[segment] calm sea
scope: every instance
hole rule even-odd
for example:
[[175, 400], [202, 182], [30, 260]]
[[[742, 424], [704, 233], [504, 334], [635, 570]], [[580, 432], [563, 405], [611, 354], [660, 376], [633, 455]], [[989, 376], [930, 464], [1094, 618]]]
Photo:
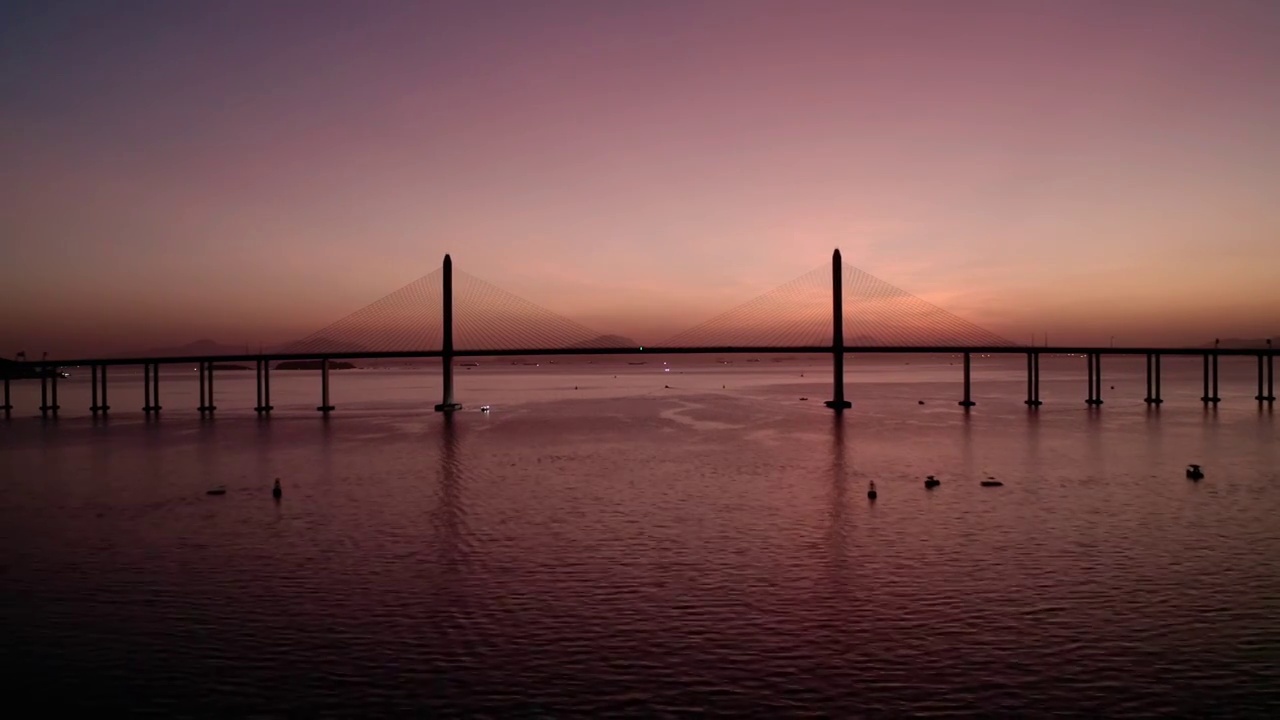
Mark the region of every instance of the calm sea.
[[[9, 704], [18, 707], [165, 715], [698, 716], [1275, 716], [1280, 713], [1280, 433], [1273, 411], [1256, 403], [1252, 361], [1224, 360], [1220, 407], [1201, 406], [1198, 363], [1165, 360], [1165, 406], [1148, 410], [1140, 362], [1106, 360], [1102, 409], [1087, 409], [1083, 358], [1045, 359], [1041, 410], [1028, 412], [1020, 363], [977, 359], [974, 411], [960, 410], [959, 363], [945, 359], [854, 360], [847, 375], [853, 410], [837, 417], [820, 405], [830, 397], [829, 367], [817, 359], [724, 366], [681, 360], [632, 367], [623, 361], [459, 369], [458, 398], [468, 409], [447, 418], [430, 410], [439, 399], [438, 378], [428, 369], [334, 371], [332, 418], [320, 419], [318, 372], [273, 374], [274, 417], [254, 417], [252, 372], [218, 374], [216, 420], [198, 419], [194, 370], [164, 371], [161, 421], [143, 420], [140, 375], [112, 371], [109, 422], [89, 418], [87, 372], [60, 383], [61, 419], [38, 419], [38, 383], [15, 383], [15, 417], [0, 424], [0, 642]], [[1188, 462], [1202, 463], [1208, 476], [1197, 485], [1183, 476]], [[285, 497], [273, 502], [269, 487], [279, 476]], [[921, 482], [930, 473], [943, 483], [929, 492]]]

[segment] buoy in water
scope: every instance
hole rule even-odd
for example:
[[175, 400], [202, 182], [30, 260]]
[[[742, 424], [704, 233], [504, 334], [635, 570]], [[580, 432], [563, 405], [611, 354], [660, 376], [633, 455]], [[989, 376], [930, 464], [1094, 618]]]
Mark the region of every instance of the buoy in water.
[[867, 497], [872, 500], [875, 500], [877, 497], [877, 493], [874, 481], [869, 482], [869, 488], [867, 493]]
[[282, 490], [279, 478], [276, 478], [274, 482], [272, 490], [272, 497], [278, 500], [282, 497]]

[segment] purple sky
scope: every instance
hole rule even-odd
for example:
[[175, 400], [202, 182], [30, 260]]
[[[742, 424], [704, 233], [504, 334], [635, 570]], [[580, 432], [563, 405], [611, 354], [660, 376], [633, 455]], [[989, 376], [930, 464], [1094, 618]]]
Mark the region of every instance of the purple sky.
[[116, 3], [8, 2], [0, 12], [0, 353], [134, 348], [211, 337], [228, 344], [273, 344], [305, 335], [434, 269], [448, 251], [459, 268], [595, 328], [654, 342], [825, 263], [836, 246], [850, 263], [1018, 342], [1047, 331], [1055, 342], [1179, 343], [1280, 333], [1280, 2], [1258, 1], [763, 2], [619, 1], [294, 2], [258, 1]]

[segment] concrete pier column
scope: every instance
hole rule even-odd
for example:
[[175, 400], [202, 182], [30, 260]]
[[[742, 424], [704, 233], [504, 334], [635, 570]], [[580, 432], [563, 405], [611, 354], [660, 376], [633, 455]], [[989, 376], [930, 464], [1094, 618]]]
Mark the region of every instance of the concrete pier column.
[[1220, 402], [1219, 387], [1219, 355], [1215, 352], [1212, 356], [1212, 361], [1211, 365], [1212, 371], [1212, 393], [1210, 401], [1215, 404]]
[[1146, 393], [1144, 397], [1144, 402], [1151, 405], [1153, 401], [1153, 356], [1150, 352], [1145, 354], [1145, 367]]
[[1039, 352], [1028, 352], [1027, 357], [1027, 402], [1027, 407], [1038, 407], [1043, 404], [1039, 398]]
[[256, 413], [261, 414], [270, 412], [273, 408], [270, 403], [270, 390], [269, 359], [262, 358], [257, 361], [256, 372], [257, 396], [257, 403], [254, 408]]
[[851, 403], [845, 399], [844, 384], [844, 350], [843, 321], [842, 256], [838, 248], [833, 251], [832, 262], [832, 291], [833, 325], [832, 350], [833, 362], [833, 398], [823, 404], [838, 412], [851, 408]]
[[262, 412], [269, 413], [274, 409], [271, 403], [270, 390], [270, 358], [263, 358], [263, 401]]
[[1276, 399], [1274, 383], [1274, 354], [1269, 353], [1267, 357], [1267, 392], [1264, 399], [1269, 403], [1273, 403]]
[[143, 409], [144, 413], [149, 414], [153, 411], [151, 396], [151, 388], [150, 363], [143, 363], [143, 380], [144, 400]]
[[90, 363], [89, 367], [91, 374], [91, 403], [90, 408], [91, 414], [95, 415], [99, 412], [98, 393], [98, 366]]
[[1088, 390], [1086, 404], [1091, 405], [1096, 405], [1095, 386], [1095, 377], [1094, 354], [1086, 353], [1087, 371], [1087, 380]]
[[47, 416], [49, 411], [48, 392], [48, 387], [47, 368], [41, 366], [39, 370], [41, 377], [41, 404], [39, 408], [42, 416]]
[[1266, 393], [1261, 399], [1269, 403], [1273, 403], [1276, 399], [1274, 387], [1274, 353], [1272, 349], [1272, 340], [1268, 338], [1266, 342], [1267, 346], [1266, 360], [1267, 388]]
[[1026, 371], [1027, 377], [1027, 391], [1025, 404], [1029, 406], [1033, 405], [1034, 395], [1034, 381], [1033, 377], [1034, 371], [1034, 354], [1030, 352], [1026, 354], [1027, 367]]
[[152, 400], [152, 411], [158, 414], [162, 408], [160, 400], [159, 369], [159, 363], [153, 363], [151, 376], [152, 388], [151, 396]]
[[197, 410], [201, 413], [207, 412], [208, 403], [207, 398], [208, 394], [206, 386], [205, 361], [198, 361], [198, 388], [199, 397]]
[[3, 403], [0, 408], [5, 414], [6, 419], [10, 417], [12, 409], [11, 398], [11, 392], [10, 377], [6, 374], [3, 380]]
[[1163, 404], [1161, 384], [1162, 376], [1161, 368], [1162, 356], [1159, 352], [1154, 355], [1154, 364], [1155, 372], [1154, 381], [1155, 395], [1154, 402], [1157, 404]]
[[1033, 354], [1033, 374], [1034, 378], [1033, 389], [1033, 400], [1031, 404], [1034, 408], [1043, 405], [1040, 396], [1040, 369], [1041, 353], [1037, 352]]
[[216, 409], [216, 405], [214, 399], [214, 374], [213, 361], [206, 361], [205, 365], [207, 392], [207, 404], [204, 410], [209, 413], [213, 413]]
[[971, 353], [965, 352], [963, 355], [963, 400], [958, 403], [961, 407], [969, 408], [977, 404], [971, 400]]
[[49, 409], [53, 416], [56, 417], [60, 408], [58, 396], [58, 390], [59, 370], [55, 367], [50, 378], [50, 398], [51, 404]]
[[441, 403], [437, 404], [434, 409], [439, 412], [450, 412], [459, 410], [463, 407], [454, 401], [453, 374], [453, 311], [452, 266], [451, 257], [446, 253], [442, 266], [443, 284], [442, 294], [443, 316], [442, 371], [443, 390]]
[[1103, 405], [1102, 392], [1101, 353], [1095, 353], [1093, 361], [1094, 363], [1094, 377], [1095, 387], [1093, 395], [1095, 405]]
[[329, 386], [329, 358], [323, 358], [321, 362], [321, 405], [317, 407], [317, 410], [327, 414], [336, 408], [330, 403]]
[[1162, 404], [1160, 381], [1161, 381], [1161, 355], [1158, 353], [1148, 353], [1147, 358], [1147, 395], [1144, 401], [1148, 404]]
[[1257, 392], [1254, 399], [1260, 402], [1265, 400], [1264, 390], [1265, 380], [1265, 358], [1263, 354], [1256, 355], [1257, 373]]
[[1208, 353], [1202, 355], [1203, 369], [1203, 377], [1202, 402], [1207, 404], [1211, 402], [1212, 397], [1210, 394], [1210, 357]]
[[99, 367], [100, 379], [99, 411], [104, 415], [109, 411], [110, 407], [108, 400], [108, 365], [102, 365]]

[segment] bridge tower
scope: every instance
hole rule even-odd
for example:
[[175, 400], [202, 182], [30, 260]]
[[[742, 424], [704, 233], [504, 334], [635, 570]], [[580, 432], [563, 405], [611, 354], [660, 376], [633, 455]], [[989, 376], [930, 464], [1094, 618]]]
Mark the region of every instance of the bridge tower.
[[442, 367], [443, 394], [441, 403], [437, 404], [434, 409], [439, 412], [450, 412], [462, 409], [461, 404], [455, 402], [454, 398], [453, 375], [453, 308], [452, 285], [452, 262], [449, 254], [445, 254], [443, 263], [442, 270], [443, 287], [442, 292], [443, 318], [443, 338], [441, 359]]
[[833, 251], [832, 266], [833, 335], [832, 340], [832, 347], [834, 378], [833, 385], [833, 399], [825, 402], [826, 406], [838, 412], [851, 408], [851, 403], [844, 398], [844, 349], [843, 326], [843, 290], [842, 286], [843, 270], [841, 253], [838, 248]]

